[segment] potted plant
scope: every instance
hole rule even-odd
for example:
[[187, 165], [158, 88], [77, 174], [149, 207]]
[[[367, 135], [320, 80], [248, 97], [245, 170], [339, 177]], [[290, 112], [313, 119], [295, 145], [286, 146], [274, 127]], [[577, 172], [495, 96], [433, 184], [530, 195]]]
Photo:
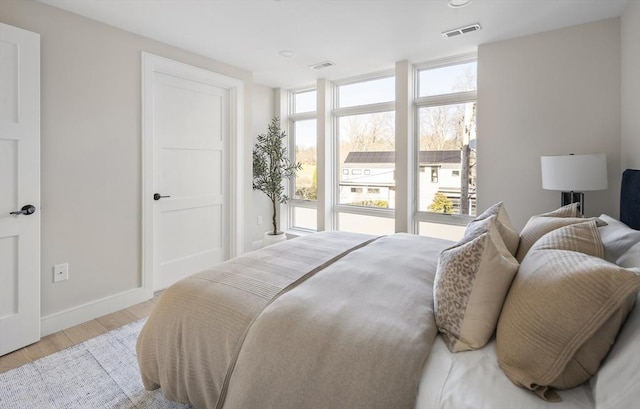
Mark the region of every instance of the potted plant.
[[265, 233], [264, 246], [286, 239], [284, 232], [278, 231], [277, 216], [277, 210], [278, 204], [284, 204], [288, 202], [289, 198], [285, 193], [284, 181], [293, 177], [302, 166], [301, 162], [293, 163], [289, 160], [285, 143], [286, 133], [280, 129], [280, 121], [278, 117], [274, 117], [268, 126], [268, 133], [258, 135], [253, 151], [253, 189], [263, 192], [270, 200], [272, 204], [272, 220], [273, 230]]

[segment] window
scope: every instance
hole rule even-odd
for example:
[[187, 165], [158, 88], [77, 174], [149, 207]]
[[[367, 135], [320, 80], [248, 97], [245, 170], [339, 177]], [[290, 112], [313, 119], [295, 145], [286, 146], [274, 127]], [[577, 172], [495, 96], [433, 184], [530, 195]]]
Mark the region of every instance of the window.
[[[419, 166], [430, 166], [430, 181], [433, 186], [426, 185], [422, 180], [418, 180], [418, 211], [428, 211], [452, 214], [475, 215], [475, 182], [476, 166], [475, 143], [476, 139], [475, 128], [475, 101], [459, 104], [418, 107], [419, 129]], [[446, 178], [440, 169], [448, 168], [452, 177]], [[462, 170], [466, 169], [467, 178], [460, 177]], [[443, 200], [441, 193], [448, 197], [448, 201]], [[452, 176], [457, 172], [457, 177]]]
[[308, 91], [294, 93], [293, 100], [293, 113], [295, 114], [311, 112], [316, 112], [316, 90], [312, 90]]
[[297, 174], [291, 185], [290, 218], [290, 227], [307, 230], [317, 230], [316, 210], [317, 192], [317, 147], [316, 90], [306, 90], [291, 93], [291, 110], [289, 114], [291, 143], [291, 149], [293, 160], [302, 164], [302, 168]]
[[[394, 174], [395, 164], [395, 122], [394, 111], [390, 112], [372, 113], [342, 116], [338, 118], [339, 146], [339, 153], [338, 158], [343, 165], [358, 166], [375, 164], [377, 167], [375, 175], [366, 175], [366, 182], [364, 177], [356, 177], [344, 178], [339, 181], [339, 205], [363, 205], [360, 201], [348, 194], [345, 194], [350, 186], [359, 183], [373, 183], [385, 185], [390, 188], [395, 186]], [[387, 208], [394, 208], [396, 196], [390, 195], [383, 200], [363, 206]], [[355, 168], [351, 170], [351, 176], [362, 176], [362, 168]], [[389, 189], [390, 194], [395, 192]]]
[[352, 83], [339, 86], [338, 93], [338, 108], [342, 108], [388, 102], [395, 100], [395, 77], [391, 76], [388, 77]]
[[[337, 85], [336, 90], [338, 106], [333, 110], [336, 126], [336, 159], [340, 168], [350, 167], [352, 171], [348, 177], [344, 174], [337, 181], [337, 191], [334, 209], [339, 230], [368, 233], [385, 234], [394, 233], [395, 181], [394, 175], [395, 167], [395, 77], [388, 75], [380, 77]], [[368, 188], [370, 184], [376, 188]]]
[[306, 200], [317, 200], [317, 153], [316, 130], [316, 119], [302, 120], [294, 121], [294, 128], [293, 133], [295, 141], [295, 161], [302, 163], [302, 168], [297, 174], [295, 180], [295, 199]]
[[477, 61], [434, 68], [419, 70], [418, 78], [419, 90], [418, 97], [422, 97], [438, 95], [442, 95], [476, 90], [476, 83]]
[[438, 167], [432, 166], [431, 169], [431, 182], [434, 183], [438, 183]]
[[[476, 55], [469, 54], [415, 66], [415, 76], [411, 82], [407, 61], [398, 63], [399, 84], [409, 84], [411, 88], [399, 90], [401, 95], [413, 96], [413, 110], [401, 109], [396, 119], [396, 73], [392, 71], [329, 83], [320, 79], [321, 92], [308, 88], [288, 92], [288, 112], [282, 113], [283, 118], [288, 115], [289, 151], [295, 160], [302, 163], [303, 168], [289, 185], [290, 200], [288, 218], [289, 228], [312, 230], [336, 230], [376, 234], [391, 234], [397, 230], [457, 240], [461, 237], [465, 224], [476, 214], [476, 145]], [[400, 166], [396, 175], [396, 121], [403, 126], [397, 138], [414, 138], [400, 145], [402, 155], [410, 154], [411, 167]], [[396, 206], [396, 192], [403, 194], [402, 206]], [[321, 157], [317, 156], [318, 138], [322, 143]], [[324, 177], [319, 178], [323, 186], [318, 187], [318, 169]], [[325, 192], [326, 197], [318, 198], [318, 191]], [[413, 135], [406, 135], [405, 129], [412, 129]], [[322, 205], [322, 213], [317, 212], [318, 204]], [[331, 110], [318, 109], [331, 105]]]
[[[419, 234], [449, 238], [458, 236], [461, 227], [476, 213], [476, 106], [476, 61], [454, 61], [439, 65], [424, 67], [417, 72], [418, 95], [414, 102], [417, 125], [415, 129], [416, 146], [418, 146], [415, 185], [417, 200], [417, 207], [415, 217]], [[439, 214], [454, 215], [443, 219]]]

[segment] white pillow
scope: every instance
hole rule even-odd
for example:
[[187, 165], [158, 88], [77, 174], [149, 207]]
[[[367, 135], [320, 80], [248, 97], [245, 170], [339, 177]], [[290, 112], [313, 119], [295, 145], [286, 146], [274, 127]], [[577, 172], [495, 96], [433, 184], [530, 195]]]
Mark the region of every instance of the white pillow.
[[622, 267], [629, 268], [640, 268], [640, 242], [634, 245], [621, 256], [616, 260], [616, 264]]
[[640, 293], [636, 299], [636, 305], [631, 311], [625, 323], [622, 327], [613, 346], [596, 374], [590, 380], [593, 395], [596, 409], [612, 409], [637, 407], [640, 396], [640, 356], [638, 344], [640, 337]]
[[605, 248], [605, 259], [610, 262], [614, 263], [633, 246], [637, 243], [640, 243], [640, 231], [631, 228], [622, 222], [611, 217], [603, 213], [599, 218], [607, 223], [607, 226], [599, 227], [601, 239]]

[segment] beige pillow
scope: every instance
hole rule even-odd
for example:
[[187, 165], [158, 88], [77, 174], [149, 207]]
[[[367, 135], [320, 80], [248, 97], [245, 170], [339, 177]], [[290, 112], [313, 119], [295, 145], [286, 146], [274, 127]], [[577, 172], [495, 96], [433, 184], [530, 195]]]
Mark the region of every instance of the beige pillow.
[[466, 228], [463, 236], [457, 244], [462, 244], [471, 241], [476, 238], [483, 234], [491, 231], [501, 237], [502, 237], [498, 229], [498, 223], [497, 218], [498, 216], [494, 214], [486, 218], [479, 220], [475, 220], [469, 223]]
[[497, 328], [497, 353], [500, 365], [510, 379], [517, 385], [530, 389], [545, 400], [560, 400], [551, 388], [564, 389], [574, 387], [584, 382], [595, 373], [612, 344], [640, 288], [640, 277], [632, 271], [617, 266], [602, 259], [604, 251], [596, 226], [593, 220], [560, 228], [549, 233], [540, 239], [527, 254], [522, 263], [504, 304]]
[[547, 233], [565, 226], [581, 223], [592, 220], [596, 221], [598, 226], [604, 226], [606, 223], [596, 218], [564, 217], [559, 217], [539, 215], [531, 217], [520, 234], [520, 242], [516, 255], [516, 259], [521, 263], [529, 250], [534, 244], [539, 239]]
[[481, 348], [487, 343], [494, 332], [503, 302], [518, 267], [518, 263], [504, 245], [494, 223], [489, 230], [470, 241], [445, 250], [440, 254], [434, 284], [434, 307], [436, 324], [451, 353]]
[[582, 217], [579, 208], [579, 203], [571, 203], [573, 204], [566, 205], [562, 207], [551, 212], [546, 213], [539, 215], [545, 217]]
[[515, 255], [517, 250], [520, 238], [518, 233], [513, 226], [507, 212], [503, 202], [498, 202], [492, 206], [468, 224], [464, 234], [466, 238], [470, 232], [475, 229], [477, 224], [484, 221], [492, 216], [496, 216], [496, 225], [500, 235], [505, 245], [511, 254]]
[[604, 246], [600, 238], [597, 220], [587, 219], [579, 219], [580, 222], [564, 226], [558, 229], [555, 229], [541, 237], [533, 246], [530, 251], [534, 250], [560, 250], [573, 251], [600, 258], [604, 258], [605, 251]]

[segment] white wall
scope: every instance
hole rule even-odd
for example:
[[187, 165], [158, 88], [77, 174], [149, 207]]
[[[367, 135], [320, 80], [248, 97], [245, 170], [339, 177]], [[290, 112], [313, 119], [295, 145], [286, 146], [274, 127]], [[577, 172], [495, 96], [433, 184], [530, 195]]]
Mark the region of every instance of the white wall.
[[[246, 174], [245, 199], [253, 196], [249, 182], [251, 171], [251, 152], [256, 126], [254, 119], [262, 125], [272, 114], [271, 92], [268, 88], [254, 86], [250, 72], [145, 38], [30, 0], [2, 0], [0, 21], [41, 34], [41, 75], [42, 254], [42, 314], [44, 318], [60, 313], [81, 316], [79, 307], [111, 298], [141, 285], [141, 114], [140, 53], [145, 51], [204, 68], [225, 75], [243, 80], [245, 84], [245, 118]], [[52, 265], [69, 262], [69, 281], [52, 284]], [[252, 224], [246, 223], [245, 243], [256, 240]], [[253, 215], [252, 200], [246, 200], [245, 218]], [[113, 310], [127, 305], [112, 305]], [[253, 92], [260, 103], [254, 101]]]
[[622, 104], [621, 127], [622, 169], [632, 168], [640, 170], [640, 39], [640, 1], [629, 1], [627, 6], [621, 18], [621, 94]]
[[607, 213], [617, 217], [621, 174], [620, 116], [620, 19], [614, 18], [509, 40], [481, 45], [478, 51], [478, 203], [480, 212], [499, 200], [504, 201], [516, 228], [522, 228], [530, 216], [557, 208], [560, 203], [560, 193], [541, 189], [540, 155], [607, 153], [609, 190], [585, 193], [585, 209], [587, 216]]

